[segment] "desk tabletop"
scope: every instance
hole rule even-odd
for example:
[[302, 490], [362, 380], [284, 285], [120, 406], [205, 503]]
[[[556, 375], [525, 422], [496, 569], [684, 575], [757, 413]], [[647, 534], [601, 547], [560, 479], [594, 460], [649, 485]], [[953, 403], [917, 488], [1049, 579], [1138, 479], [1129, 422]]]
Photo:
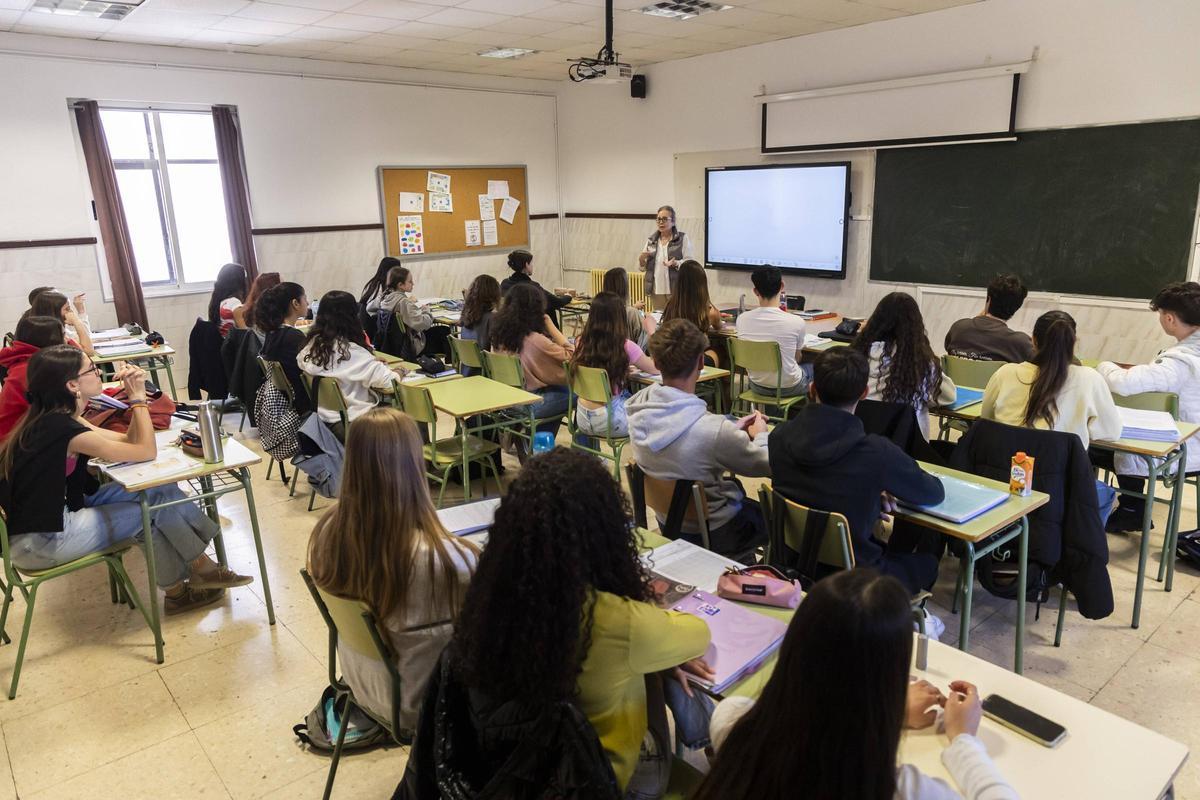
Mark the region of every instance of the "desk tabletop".
[[[1008, 527], [1036, 509], [1049, 502], [1049, 495], [1036, 491], [1027, 496], [1011, 495], [1001, 504], [977, 517], [962, 523], [953, 523], [924, 513], [901, 508], [895, 512], [895, 516], [965, 541], [978, 542]], [[944, 475], [1008, 493], [1010, 488], [1007, 483], [924, 462], [918, 462], [925, 471], [935, 475]]]
[[[716, 380], [728, 377], [730, 373], [729, 370], [705, 365], [702, 369], [701, 373], [697, 381], [699, 383]], [[629, 381], [646, 385], [662, 383], [661, 375], [652, 375], [638, 372], [630, 373]]]
[[164, 344], [141, 351], [127, 354], [120, 354], [107, 356], [97, 355], [92, 357], [93, 363], [99, 365], [113, 363], [121, 361], [135, 362], [143, 359], [164, 357], [175, 355], [177, 351], [169, 345]]
[[256, 454], [231, 436], [223, 439], [223, 459], [220, 463], [209, 464], [198, 458], [186, 454], [176, 445], [172, 444], [179, 436], [181, 426], [156, 432], [155, 436], [158, 449], [156, 457], [151, 461], [113, 465], [97, 464], [105, 474], [131, 492], [137, 492], [159, 486], [172, 484], [229, 470], [261, 463], [262, 457]]
[[529, 405], [541, 401], [539, 395], [501, 383], [483, 376], [468, 376], [460, 379], [430, 383], [425, 386], [429, 391], [434, 405], [437, 409], [457, 418], [461, 418], [512, 407]]

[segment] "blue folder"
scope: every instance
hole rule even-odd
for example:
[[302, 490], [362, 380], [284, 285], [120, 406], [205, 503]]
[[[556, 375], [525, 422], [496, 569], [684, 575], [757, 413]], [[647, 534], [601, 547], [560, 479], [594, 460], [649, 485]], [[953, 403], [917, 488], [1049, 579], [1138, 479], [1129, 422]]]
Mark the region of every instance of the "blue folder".
[[958, 387], [955, 401], [945, 407], [956, 411], [971, 405], [981, 402], [984, 394], [983, 390], [972, 389], [970, 388]]
[[990, 488], [968, 481], [944, 475], [937, 475], [945, 491], [945, 498], [941, 503], [929, 506], [923, 506], [900, 502], [904, 507], [922, 512], [957, 524], [968, 521], [1005, 502], [1010, 496], [1008, 492]]

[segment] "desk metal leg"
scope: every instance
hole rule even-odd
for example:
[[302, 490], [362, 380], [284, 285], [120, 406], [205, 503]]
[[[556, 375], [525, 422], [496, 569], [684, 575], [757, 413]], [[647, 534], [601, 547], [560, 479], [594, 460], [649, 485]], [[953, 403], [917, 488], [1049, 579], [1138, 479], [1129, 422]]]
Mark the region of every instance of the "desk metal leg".
[[965, 542], [964, 555], [960, 558], [961, 600], [959, 642], [958, 649], [967, 652], [969, 647], [969, 641], [970, 621], [972, 608], [975, 560], [976, 560], [974, 544], [970, 542]]
[[276, 621], [259, 526], [251, 484], [249, 469], [243, 466], [238, 472], [238, 477], [244, 488], [260, 572], [264, 599], [267, 609], [269, 624], [274, 625]]
[[1155, 487], [1159, 474], [1159, 467], [1153, 458], [1144, 458], [1148, 468], [1148, 473], [1143, 516], [1142, 536], [1140, 544], [1138, 565], [1135, 590], [1135, 596], [1131, 627], [1137, 629], [1140, 624], [1140, 616], [1147, 561], [1149, 552], [1155, 491]]
[[1165, 567], [1165, 591], [1172, 592], [1178, 533], [1182, 511], [1182, 503], [1183, 493], [1186, 488], [1186, 472], [1187, 462], [1186, 443], [1181, 448], [1181, 453], [1176, 469], [1176, 477], [1164, 543], [1162, 563], [1160, 563], [1160, 580], [1163, 580], [1163, 571]]
[[464, 419], [459, 421], [460, 436], [461, 444], [461, 467], [462, 471], [461, 476], [464, 502], [470, 500], [471, 494], [471, 489], [469, 473], [469, 452], [468, 448], [469, 440], [469, 427], [466, 420]]
[[139, 495], [143, 527], [143, 538], [142, 546], [145, 555], [148, 579], [148, 589], [147, 606], [149, 610], [151, 627], [155, 639], [156, 659], [157, 663], [162, 664], [164, 659], [163, 639], [161, 633], [161, 628], [155, 558], [149, 505], [144, 492]]
[[1020, 523], [1017, 598], [1017, 614], [1015, 634], [1015, 646], [1014, 671], [1018, 674], [1023, 674], [1023, 644], [1025, 636], [1027, 592], [1027, 580], [1029, 533], [1028, 517], [1023, 517]]
[[[214, 548], [219, 564], [227, 567], [228, 563], [216, 499], [215, 497], [208, 497], [201, 500], [202, 505], [207, 514], [217, 526], [218, 532], [213, 541]], [[198, 480], [204, 493], [210, 493], [214, 491], [213, 482], [211, 476], [201, 476]]]
[[171, 356], [163, 356], [162, 361], [166, 369], [168, 383], [170, 388], [172, 400], [178, 398], [177, 390], [173, 374], [173, 360]]

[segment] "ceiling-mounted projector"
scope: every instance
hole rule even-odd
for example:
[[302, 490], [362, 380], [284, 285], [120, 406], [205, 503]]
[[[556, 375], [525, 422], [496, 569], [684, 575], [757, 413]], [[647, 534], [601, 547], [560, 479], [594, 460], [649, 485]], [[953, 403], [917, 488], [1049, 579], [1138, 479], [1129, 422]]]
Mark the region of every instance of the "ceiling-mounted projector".
[[568, 75], [572, 81], [579, 82], [589, 81], [598, 84], [613, 84], [631, 81], [633, 74], [633, 65], [620, 62], [613, 45], [613, 0], [606, 0], [605, 16], [606, 26], [606, 37], [604, 45], [594, 58], [584, 57], [570, 60], [571, 65], [568, 69]]

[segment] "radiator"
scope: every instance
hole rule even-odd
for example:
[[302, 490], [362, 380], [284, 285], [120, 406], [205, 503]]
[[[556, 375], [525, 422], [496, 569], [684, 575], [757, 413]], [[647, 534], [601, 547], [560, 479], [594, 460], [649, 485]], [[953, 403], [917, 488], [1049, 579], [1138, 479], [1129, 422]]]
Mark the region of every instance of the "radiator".
[[[645, 273], [640, 271], [627, 272], [629, 293], [629, 303], [634, 304], [645, 302], [645, 311], [650, 312], [654, 311], [652, 299], [645, 294]], [[607, 269], [591, 269], [589, 280], [590, 293], [593, 297], [603, 289], [603, 280]]]

